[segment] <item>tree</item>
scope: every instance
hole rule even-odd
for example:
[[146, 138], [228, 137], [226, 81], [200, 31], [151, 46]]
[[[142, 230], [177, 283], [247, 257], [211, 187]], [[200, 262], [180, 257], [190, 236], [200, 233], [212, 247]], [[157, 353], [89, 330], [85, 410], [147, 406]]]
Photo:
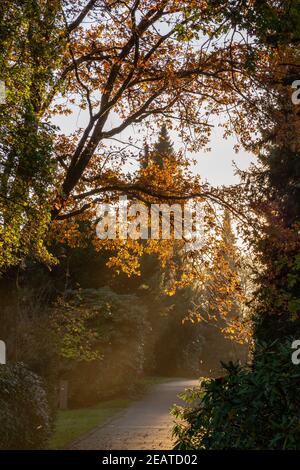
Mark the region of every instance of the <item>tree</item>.
[[161, 168], [164, 166], [164, 159], [169, 158], [171, 158], [174, 152], [173, 146], [169, 137], [167, 129], [166, 124], [163, 124], [160, 131], [158, 141], [154, 146], [153, 157], [154, 162]]
[[[252, 173], [248, 176], [252, 188], [250, 196], [258, 217], [264, 217], [265, 222], [261, 228], [260, 238], [253, 242], [257, 255], [262, 267], [257, 277], [259, 287], [256, 293], [256, 300], [254, 312], [255, 338], [259, 341], [266, 341], [271, 342], [275, 340], [286, 341], [289, 336], [298, 338], [300, 331], [299, 315], [300, 311], [299, 256], [299, 225], [300, 221], [299, 188], [300, 175], [299, 158], [300, 146], [297, 136], [299, 125], [299, 118], [295, 109], [284, 97], [287, 93], [283, 93], [279, 103], [278, 123], [274, 123], [274, 142], [269, 145], [266, 153], [261, 156], [261, 165], [258, 171]], [[262, 186], [264, 190], [264, 195], [262, 199], [258, 200]], [[295, 134], [294, 140], [290, 137]]]
[[206, 266], [204, 276], [197, 281], [195, 291], [192, 296], [193, 306], [190, 310], [190, 316], [193, 321], [203, 323], [202, 334], [205, 341], [202, 353], [202, 371], [210, 375], [218, 375], [222, 374], [221, 361], [235, 360], [245, 362], [247, 358], [247, 352], [249, 340], [249, 332], [243, 318], [245, 309], [246, 293], [243, 288], [241, 279], [243, 268], [242, 258], [238, 249], [229, 211], [225, 210], [223, 215], [222, 224], [218, 229], [219, 235], [215, 241], [215, 246], [211, 253], [212, 259]]
[[[1, 165], [5, 169], [2, 180], [1, 199], [1, 236], [5, 250], [2, 254], [2, 268], [19, 263], [25, 256], [37, 254], [49, 263], [55, 261], [47, 254], [45, 243], [51, 218], [54, 232], [75, 234], [74, 217], [93, 218], [96, 203], [108, 199], [114, 200], [121, 192], [134, 199], [171, 200], [199, 196], [223, 203], [219, 193], [193, 179], [176, 182], [176, 187], [166, 192], [152, 187], [150, 179], [145, 186], [133, 185], [128, 175], [122, 172], [122, 164], [127, 157], [123, 146], [113, 149], [106, 145], [131, 125], [148, 124], [166, 118], [178, 123], [178, 129], [189, 147], [194, 150], [207, 143], [211, 128], [210, 117], [214, 112], [229, 109], [247, 88], [251, 79], [244, 66], [247, 49], [239, 40], [227, 42], [226, 33], [232, 19], [224, 17], [223, 6], [211, 1], [194, 15], [190, 8], [194, 2], [173, 0], [110, 2], [104, 0], [78, 1], [75, 6], [72, 0], [56, 1], [28, 0], [21, 4], [17, 0], [1, 3], [1, 74], [6, 83], [8, 91], [7, 104], [1, 107], [1, 128], [4, 136], [1, 152]], [[82, 109], [88, 115], [86, 127], [71, 135], [60, 135], [51, 124], [51, 118], [56, 114], [69, 114], [76, 106]], [[118, 115], [118, 121], [111, 129], [107, 127], [111, 114]], [[193, 38], [198, 38], [202, 45], [200, 51], [192, 45]]]
[[[299, 337], [300, 288], [299, 283], [299, 151], [299, 106], [293, 106], [291, 99], [291, 84], [299, 65], [299, 27], [291, 27], [299, 18], [299, 2], [261, 2], [262, 8], [253, 1], [253, 10], [257, 18], [263, 13], [265, 20], [260, 29], [264, 41], [274, 45], [273, 54], [269, 57], [268, 74], [265, 78], [270, 87], [255, 99], [265, 106], [265, 114], [254, 115], [258, 138], [252, 144], [259, 156], [259, 163], [248, 172], [244, 172], [244, 181], [241, 197], [253, 216], [251, 225], [245, 228], [245, 234], [255, 252], [259, 268], [256, 273], [257, 288], [252, 303], [252, 318], [254, 326], [254, 341], [253, 362], [247, 367], [242, 368], [232, 364], [225, 365], [227, 375], [220, 380], [208, 381], [194, 396], [201, 396], [201, 406], [184, 414], [189, 424], [177, 427], [178, 448], [234, 449], [300, 449], [300, 438], [297, 426], [299, 403], [298, 395], [289, 392], [297, 388], [299, 372], [291, 357], [292, 340]], [[284, 21], [279, 25], [275, 13], [279, 13]]]
[[0, 66], [0, 78], [5, 81], [7, 93], [6, 102], [0, 106], [0, 164], [1, 168], [0, 189], [0, 209], [1, 215], [0, 232], [1, 248], [0, 267], [1, 271], [8, 267], [19, 263], [25, 257], [34, 254], [40, 259], [47, 263], [53, 262], [53, 258], [48, 253], [45, 244], [46, 235], [49, 229], [49, 215], [50, 195], [53, 190], [53, 174], [58, 169], [53, 153], [54, 128], [50, 123], [43, 110], [55, 74], [65, 42], [59, 33], [62, 23], [59, 13], [59, 2], [52, 1], [46, 2], [27, 1], [22, 3], [5, 1], [0, 5], [0, 47], [1, 51]]
[[174, 150], [165, 122], [161, 127], [159, 132], [158, 141], [154, 144], [152, 152], [147, 142], [146, 142], [144, 146], [144, 151], [141, 156], [140, 161], [141, 169], [148, 169], [151, 163], [157, 165], [160, 169], [164, 169], [164, 159], [171, 159], [174, 154]]
[[[202, 349], [201, 327], [197, 327], [187, 320], [188, 312], [192, 307], [193, 286], [184, 286], [174, 291], [174, 274], [182, 272], [187, 261], [181, 242], [172, 240], [172, 270], [162, 266], [158, 256], [162, 253], [145, 252], [141, 260], [141, 269], [137, 293], [147, 308], [152, 331], [146, 349], [148, 358], [146, 370], [152, 374], [175, 375], [197, 375], [200, 370], [200, 356]], [[143, 178], [143, 174], [155, 167], [158, 173], [152, 172], [153, 183], [164, 181], [169, 181], [174, 185], [176, 176], [182, 173], [180, 157], [174, 149], [165, 124], [163, 124], [160, 130], [157, 141], [151, 150], [146, 142], [145, 150], [141, 157], [141, 164], [138, 178]], [[164, 346], [169, 343], [168, 349]]]

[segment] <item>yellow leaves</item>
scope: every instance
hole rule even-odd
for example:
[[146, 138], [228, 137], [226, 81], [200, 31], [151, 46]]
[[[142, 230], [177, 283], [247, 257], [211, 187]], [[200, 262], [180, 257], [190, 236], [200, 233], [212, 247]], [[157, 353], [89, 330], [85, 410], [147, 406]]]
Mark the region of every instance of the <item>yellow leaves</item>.
[[164, 292], [167, 296], [171, 297], [175, 295], [176, 293], [176, 289], [172, 288], [174, 289], [165, 289]]
[[30, 208], [25, 213], [28, 203], [26, 202], [22, 205], [0, 205], [0, 211], [6, 220], [5, 224], [0, 225], [0, 268], [4, 270], [12, 266], [17, 265], [28, 256], [37, 259], [43, 263], [50, 267], [58, 261], [50, 254], [46, 246], [46, 240], [50, 216], [48, 206], [35, 205], [33, 200]]
[[140, 267], [140, 260], [143, 253], [144, 248], [140, 241], [131, 240], [129, 239], [125, 241], [120, 239], [103, 241], [95, 239], [93, 243], [96, 249], [99, 250], [103, 249], [110, 252], [114, 252], [110, 257], [107, 263], [107, 266], [113, 269], [117, 274], [124, 273], [129, 277], [134, 276], [141, 276]]
[[251, 323], [241, 319], [236, 319], [230, 321], [227, 326], [221, 329], [221, 331], [227, 338], [240, 344], [251, 344], [253, 340], [252, 327]]

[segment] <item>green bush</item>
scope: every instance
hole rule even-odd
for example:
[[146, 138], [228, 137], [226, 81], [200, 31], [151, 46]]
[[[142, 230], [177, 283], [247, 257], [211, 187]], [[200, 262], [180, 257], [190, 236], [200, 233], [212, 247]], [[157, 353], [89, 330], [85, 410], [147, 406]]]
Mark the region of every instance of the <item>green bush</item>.
[[300, 379], [300, 366], [293, 365], [291, 358], [291, 340], [283, 344], [275, 343], [271, 345], [261, 344], [256, 353], [254, 362], [251, 367], [243, 367], [230, 363], [225, 366], [227, 373], [226, 377], [215, 379], [206, 379], [200, 382], [200, 387], [185, 394], [185, 398], [190, 404], [195, 400], [201, 400], [198, 406], [184, 409], [177, 407], [173, 411], [176, 416], [184, 419], [185, 423], [176, 425], [174, 432], [177, 439], [175, 448], [179, 450], [192, 449], [300, 449], [300, 397], [299, 393]]
[[46, 394], [39, 377], [30, 371], [23, 364], [4, 365], [0, 366], [0, 421], [1, 425], [0, 436], [0, 449], [5, 450], [26, 449], [39, 449], [44, 448], [50, 436], [51, 428], [48, 403], [46, 398]]
[[[100, 289], [86, 289], [70, 292], [67, 302], [61, 306], [57, 317], [63, 326], [60, 330], [62, 347], [61, 376], [69, 382], [69, 406], [78, 407], [92, 405], [100, 400], [122, 395], [129, 393], [134, 387], [136, 379], [143, 374], [145, 359], [144, 345], [150, 332], [150, 327], [146, 319], [146, 309], [136, 296], [132, 295], [117, 294], [108, 288]], [[89, 349], [83, 352], [82, 342], [84, 338], [89, 338]]]

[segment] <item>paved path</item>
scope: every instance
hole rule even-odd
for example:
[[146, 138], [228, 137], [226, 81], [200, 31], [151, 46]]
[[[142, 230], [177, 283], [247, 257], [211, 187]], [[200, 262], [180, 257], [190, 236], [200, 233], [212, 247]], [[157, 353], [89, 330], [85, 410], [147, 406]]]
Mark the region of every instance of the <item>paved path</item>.
[[104, 426], [95, 429], [72, 445], [71, 449], [94, 450], [138, 450], [142, 449], [149, 450], [172, 450], [172, 437], [171, 433], [174, 421], [174, 417], [169, 414], [170, 407], [175, 403], [180, 404], [180, 400], [177, 395], [187, 388], [195, 387], [199, 383], [195, 380], [181, 380], [176, 380], [154, 386], [151, 389], [143, 399], [133, 404], [127, 409], [119, 414]]

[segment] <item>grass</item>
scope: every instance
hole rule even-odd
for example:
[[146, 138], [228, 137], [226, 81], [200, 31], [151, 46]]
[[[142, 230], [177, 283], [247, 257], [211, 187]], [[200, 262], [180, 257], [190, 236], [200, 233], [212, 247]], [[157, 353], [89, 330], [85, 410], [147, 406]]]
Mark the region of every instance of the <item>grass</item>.
[[70, 443], [99, 425], [103, 425], [115, 414], [128, 406], [131, 400], [121, 399], [114, 399], [116, 400], [104, 401], [97, 405], [92, 407], [68, 410], [59, 411], [56, 422], [56, 428], [49, 445], [49, 449], [65, 449]]

